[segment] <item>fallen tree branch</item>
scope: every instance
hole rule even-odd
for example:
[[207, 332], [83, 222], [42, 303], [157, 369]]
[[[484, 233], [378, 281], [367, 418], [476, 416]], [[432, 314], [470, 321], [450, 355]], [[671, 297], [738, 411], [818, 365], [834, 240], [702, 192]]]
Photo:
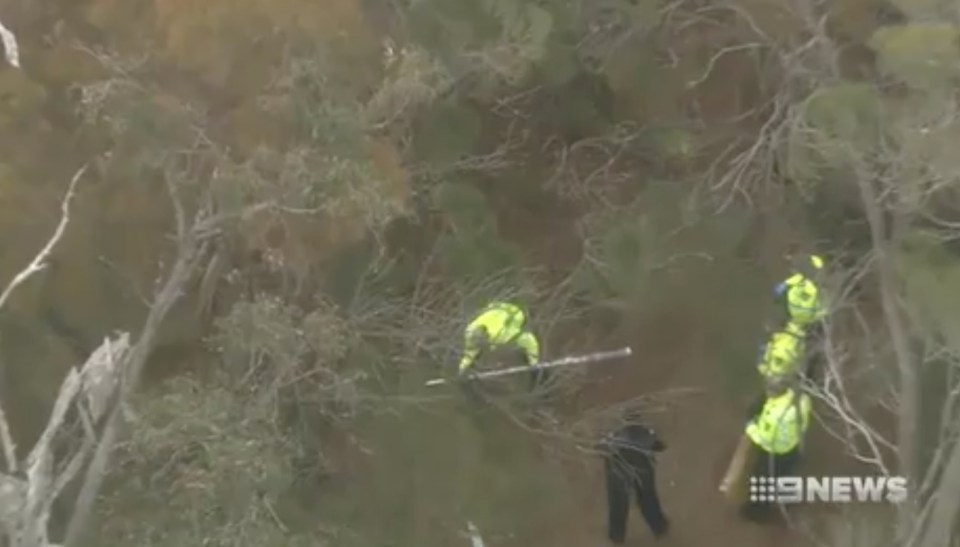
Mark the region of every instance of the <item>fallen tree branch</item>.
[[16, 68], [20, 68], [19, 49], [17, 41], [14, 34], [0, 21], [0, 38], [3, 44], [5, 52], [5, 57], [8, 63]]
[[125, 357], [119, 368], [122, 372], [118, 389], [105, 413], [103, 432], [97, 444], [93, 457], [85, 473], [67, 525], [63, 547], [75, 546], [81, 543], [86, 533], [96, 500], [108, 472], [111, 459], [124, 418], [124, 404], [136, 390], [145, 365], [154, 345], [159, 328], [174, 304], [180, 297], [205, 253], [204, 241], [213, 225], [199, 213], [191, 226], [187, 226], [183, 205], [173, 182], [168, 181], [168, 191], [174, 206], [177, 236], [179, 246], [176, 261], [161, 289], [155, 298], [139, 338]]
[[[79, 369], [71, 369], [61, 384], [51, 415], [44, 430], [26, 460], [25, 479], [0, 474], [0, 528], [8, 538], [6, 545], [13, 547], [51, 547], [47, 535], [53, 505], [64, 489], [79, 473], [95, 447], [96, 435], [88, 417], [88, 409], [83, 406], [84, 401], [89, 406], [96, 393], [88, 390], [92, 385], [87, 379], [93, 376], [102, 379], [105, 372], [101, 370], [105, 361], [117, 361], [129, 350], [128, 334], [122, 334], [115, 340], [106, 340]], [[83, 424], [84, 437], [79, 447], [62, 444], [70, 409], [77, 410]], [[107, 369], [106, 374], [119, 374], [115, 369]]]

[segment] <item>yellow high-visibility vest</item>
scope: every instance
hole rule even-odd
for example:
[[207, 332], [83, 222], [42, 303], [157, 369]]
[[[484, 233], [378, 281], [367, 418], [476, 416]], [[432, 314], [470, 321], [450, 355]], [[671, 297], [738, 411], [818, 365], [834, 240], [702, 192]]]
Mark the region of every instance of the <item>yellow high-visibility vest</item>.
[[791, 322], [784, 329], [773, 334], [766, 345], [758, 367], [759, 373], [766, 378], [787, 375], [793, 373], [804, 356], [805, 348], [804, 338], [805, 334], [803, 328], [796, 324]]
[[819, 290], [814, 281], [798, 273], [785, 280], [786, 290], [786, 302], [791, 321], [803, 326], [816, 322], [824, 318], [826, 313]]
[[479, 331], [485, 332], [491, 348], [497, 348], [509, 345], [514, 345], [524, 352], [527, 362], [532, 365], [539, 361], [539, 343], [535, 336], [525, 329], [526, 318], [521, 308], [513, 304], [505, 302], [494, 302], [489, 305], [467, 326], [465, 334], [465, 349], [459, 367], [462, 370], [472, 365], [481, 350], [475, 339], [475, 334]]
[[759, 448], [768, 453], [778, 455], [787, 453], [797, 448], [809, 425], [812, 404], [809, 395], [790, 389], [783, 394], [776, 397], [767, 399], [759, 416], [749, 422], [746, 428], [746, 434]]

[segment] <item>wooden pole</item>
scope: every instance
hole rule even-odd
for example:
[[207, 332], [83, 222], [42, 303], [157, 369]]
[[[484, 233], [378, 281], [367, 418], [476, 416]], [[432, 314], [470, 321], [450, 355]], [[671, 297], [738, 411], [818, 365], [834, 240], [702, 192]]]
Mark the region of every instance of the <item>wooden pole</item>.
[[742, 496], [743, 485], [745, 477], [744, 476], [749, 470], [750, 457], [752, 453], [752, 442], [746, 434], [742, 434], [731, 460], [719, 489], [727, 498], [734, 502], [739, 501]]

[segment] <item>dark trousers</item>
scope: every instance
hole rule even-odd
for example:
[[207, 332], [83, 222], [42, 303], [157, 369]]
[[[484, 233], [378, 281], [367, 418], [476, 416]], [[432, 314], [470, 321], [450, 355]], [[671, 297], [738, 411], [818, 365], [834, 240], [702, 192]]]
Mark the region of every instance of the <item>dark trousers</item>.
[[608, 537], [614, 544], [621, 544], [625, 542], [631, 491], [635, 496], [641, 512], [651, 532], [658, 538], [667, 532], [668, 523], [659, 501], [656, 488], [653, 466], [649, 463], [642, 466], [628, 466], [613, 456], [608, 456], [605, 460], [605, 470], [608, 505]]
[[[469, 408], [471, 412], [481, 412], [491, 401], [491, 397], [496, 397], [497, 390], [489, 391], [482, 380], [468, 378], [459, 382], [459, 386]], [[535, 369], [529, 372], [528, 388], [534, 401], [540, 402], [544, 402], [543, 396], [545, 393], [544, 388], [549, 380], [549, 371]]]
[[805, 345], [807, 354], [805, 360], [802, 372], [802, 378], [804, 382], [813, 386], [818, 386], [823, 382], [824, 374], [824, 368], [826, 364], [826, 355], [823, 347], [824, 341], [824, 325], [822, 321], [818, 321], [806, 327]]
[[529, 387], [530, 391], [536, 391], [544, 388], [549, 381], [550, 377], [550, 371], [543, 369], [533, 369], [530, 373], [530, 378]]
[[[773, 477], [793, 475], [799, 465], [800, 457], [799, 449], [795, 449], [785, 454], [778, 455], [768, 453], [754, 445], [755, 457], [751, 476], [760, 477]], [[748, 500], [741, 508], [741, 515], [750, 520], [759, 521], [769, 519], [772, 515], [772, 510], [776, 507], [776, 503]]]

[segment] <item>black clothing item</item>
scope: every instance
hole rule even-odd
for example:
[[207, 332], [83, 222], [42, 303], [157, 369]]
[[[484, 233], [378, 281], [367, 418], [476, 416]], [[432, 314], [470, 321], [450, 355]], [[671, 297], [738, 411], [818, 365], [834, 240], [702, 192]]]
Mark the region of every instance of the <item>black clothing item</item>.
[[[789, 475], [793, 475], [800, 461], [800, 454], [799, 449], [795, 449], [785, 454], [777, 455], [768, 453], [754, 445], [752, 449], [756, 452], [751, 476], [762, 477], [773, 477]], [[776, 506], [776, 502], [765, 502], [748, 500], [741, 508], [741, 514], [744, 518], [758, 522], [766, 520], [772, 516], [773, 510]]]
[[530, 380], [529, 387], [530, 391], [535, 391], [545, 386], [549, 382], [550, 376], [550, 371], [546, 369], [533, 369], [530, 373]]
[[[469, 377], [470, 372], [493, 371], [502, 368], [530, 365], [527, 360], [526, 355], [522, 350], [514, 348], [503, 348], [492, 350], [484, 351], [479, 354], [473, 366], [460, 378], [462, 387], [468, 399], [473, 403], [485, 403], [485, 390], [482, 386], [482, 380], [473, 379]], [[543, 386], [550, 379], [549, 370], [539, 369], [532, 369], [529, 373], [528, 388], [532, 393]]]
[[806, 327], [806, 331], [805, 344], [807, 353], [802, 374], [803, 381], [813, 386], [819, 386], [823, 380], [823, 370], [826, 364], [826, 357], [824, 352], [825, 332], [825, 326], [822, 321], [818, 321]]
[[605, 473], [608, 504], [608, 537], [614, 544], [621, 544], [625, 541], [631, 489], [635, 495], [641, 512], [653, 535], [658, 538], [666, 534], [669, 528], [669, 522], [663, 512], [657, 495], [654, 466], [654, 453], [664, 451], [667, 447], [656, 435], [652, 429], [644, 426], [630, 424], [613, 433], [602, 442], [602, 447], [606, 449], [605, 462]]

